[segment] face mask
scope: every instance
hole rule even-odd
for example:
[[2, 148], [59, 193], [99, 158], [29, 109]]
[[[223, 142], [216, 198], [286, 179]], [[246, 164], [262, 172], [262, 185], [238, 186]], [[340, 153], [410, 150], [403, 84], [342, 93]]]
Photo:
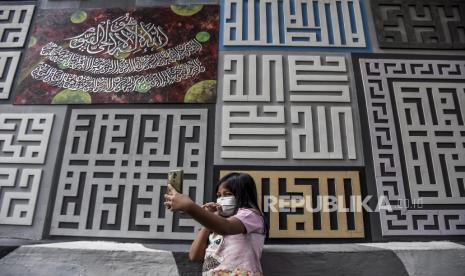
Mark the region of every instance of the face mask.
[[231, 216], [234, 212], [236, 205], [236, 200], [234, 196], [229, 196], [225, 197], [220, 197], [217, 199], [217, 203], [221, 206], [220, 215], [225, 216]]

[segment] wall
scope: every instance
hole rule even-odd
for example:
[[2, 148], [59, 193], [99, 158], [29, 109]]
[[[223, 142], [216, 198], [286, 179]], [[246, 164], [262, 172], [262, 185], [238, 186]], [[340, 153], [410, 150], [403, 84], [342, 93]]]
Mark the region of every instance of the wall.
[[[199, 225], [184, 214], [173, 214], [164, 210], [161, 197], [165, 190], [166, 170], [181, 167], [189, 174], [185, 191], [198, 203], [212, 200], [214, 183], [228, 171], [246, 171], [254, 177], [261, 198], [260, 205], [264, 206], [264, 196], [303, 195], [314, 199], [318, 195], [339, 195], [342, 207], [351, 207], [350, 196], [373, 196], [372, 208], [381, 197], [395, 206], [392, 211], [346, 213], [341, 211], [312, 213], [300, 208], [293, 212], [267, 213], [270, 243], [355, 242], [359, 241], [461, 239], [465, 234], [465, 58], [465, 4], [461, 1], [405, 1], [355, 0], [279, 1], [275, 0], [247, 1], [225, 0], [220, 2], [221, 18], [217, 95], [216, 103], [30, 105], [14, 104], [23, 60], [31, 44], [31, 34], [38, 9], [47, 9], [107, 7], [105, 1], [82, 1], [2, 2], [0, 54], [1, 79], [0, 102], [0, 237], [29, 239], [103, 239], [161, 241], [192, 239]], [[111, 1], [112, 7], [151, 6], [150, 0], [137, 1]], [[103, 140], [101, 135], [103, 128], [110, 130]], [[217, 1], [195, 1], [212, 5]]]

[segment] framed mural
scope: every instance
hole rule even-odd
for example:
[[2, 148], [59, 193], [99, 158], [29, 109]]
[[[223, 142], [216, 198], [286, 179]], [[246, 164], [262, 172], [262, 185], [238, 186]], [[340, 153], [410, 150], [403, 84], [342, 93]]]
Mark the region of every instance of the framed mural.
[[15, 104], [83, 104], [106, 103], [211, 103], [216, 101], [216, 89], [219, 23], [219, 6], [209, 5], [173, 6], [168, 7], [119, 9], [51, 10], [40, 10], [37, 14], [26, 54], [22, 62], [20, 74], [16, 88]]

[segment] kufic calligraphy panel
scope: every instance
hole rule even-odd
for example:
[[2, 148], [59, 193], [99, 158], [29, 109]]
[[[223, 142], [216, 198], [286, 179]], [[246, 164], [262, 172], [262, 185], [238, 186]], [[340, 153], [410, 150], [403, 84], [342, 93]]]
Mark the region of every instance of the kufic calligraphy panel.
[[0, 52], [0, 99], [8, 99], [9, 97], [13, 82], [20, 56], [20, 52], [8, 51], [10, 52]]
[[38, 195], [42, 171], [41, 169], [24, 169], [20, 170], [15, 168], [0, 168], [0, 200], [0, 225], [32, 225], [33, 216], [35, 212], [36, 202]]
[[350, 165], [359, 164], [363, 161], [361, 151], [360, 140], [356, 139], [358, 126], [354, 119], [358, 114], [353, 112], [356, 104], [345, 55], [314, 55], [292, 54], [284, 55], [267, 53], [262, 55], [235, 53], [222, 55], [220, 66], [222, 74], [219, 87], [221, 92], [218, 99], [216, 125], [219, 130], [216, 135], [215, 164], [220, 165], [243, 163], [252, 165], [258, 162], [281, 165], [284, 160], [289, 165], [330, 164]]
[[[250, 174], [254, 180], [257, 187], [257, 196], [260, 209], [265, 212], [269, 229], [269, 238], [364, 238], [364, 226], [362, 210], [355, 206], [356, 198], [361, 196], [359, 172], [355, 171], [272, 171], [238, 170], [236, 171]], [[339, 209], [329, 212], [329, 205], [326, 205], [325, 196], [337, 196], [336, 204]], [[292, 203], [298, 205], [300, 200], [298, 197], [302, 197], [305, 201], [305, 207], [298, 207], [294, 210], [284, 210], [290, 207]], [[232, 171], [220, 170], [220, 178]], [[309, 208], [318, 208], [322, 208], [317, 212], [312, 212]], [[343, 212], [345, 208], [352, 210], [351, 212]], [[283, 206], [278, 206], [280, 198]], [[275, 198], [268, 201], [266, 197]], [[273, 211], [273, 205], [278, 212]], [[269, 209], [264, 210], [266, 204]], [[284, 207], [280, 211], [279, 207]]]
[[414, 206], [393, 205], [393, 210], [380, 210], [381, 227], [383, 236], [420, 235], [463, 235], [465, 231], [465, 189], [464, 185], [465, 171], [464, 162], [465, 144], [463, 143], [465, 135], [464, 115], [465, 105], [465, 60], [456, 57], [440, 56], [424, 56], [354, 55], [354, 63], [360, 71], [361, 80], [360, 87], [364, 92], [368, 118], [368, 125], [373, 161], [374, 174], [378, 197], [385, 196], [391, 202], [413, 202]]
[[412, 199], [422, 199], [424, 204], [465, 204], [465, 147], [464, 143], [465, 139], [464, 115], [465, 107], [465, 83], [423, 83], [395, 82], [392, 89], [396, 99], [397, 112], [399, 119], [399, 125], [401, 130], [406, 167], [411, 169], [406, 170]]
[[287, 1], [279, 0], [223, 0], [223, 46], [227, 49], [234, 46], [261, 47], [271, 46], [292, 47], [308, 47], [351, 48], [365, 48], [367, 45], [364, 28], [363, 1], [355, 0], [320, 0], [316, 1], [302, 0], [291, 0]]
[[405, 48], [438, 49], [465, 49], [465, 3], [459, 0], [373, 0], [370, 2], [372, 9], [379, 46], [382, 48]]
[[53, 122], [54, 114], [33, 114], [35, 113], [20, 114], [0, 113], [0, 131], [1, 129], [0, 138], [1, 143], [0, 152], [0, 163], [15, 163], [38, 164], [42, 164], [44, 163]]
[[163, 196], [166, 191], [167, 172], [172, 169], [184, 168], [184, 194], [188, 194], [197, 204], [203, 204], [208, 109], [119, 109], [91, 110], [76, 109], [72, 113], [60, 175], [50, 231], [50, 235], [156, 239], [193, 239], [197, 223], [183, 214], [173, 213], [165, 209]]
[[[53, 111], [42, 107], [30, 107], [26, 108], [1, 104], [0, 126], [0, 235], [4, 237], [27, 239], [41, 239], [43, 231], [48, 199], [60, 136], [65, 112], [63, 107], [56, 107]], [[50, 143], [56, 146], [50, 147]]]
[[33, 5], [1, 5], [0, 8], [2, 12], [0, 15], [0, 48], [19, 48], [23, 47], [26, 39], [34, 10], [35, 6]]

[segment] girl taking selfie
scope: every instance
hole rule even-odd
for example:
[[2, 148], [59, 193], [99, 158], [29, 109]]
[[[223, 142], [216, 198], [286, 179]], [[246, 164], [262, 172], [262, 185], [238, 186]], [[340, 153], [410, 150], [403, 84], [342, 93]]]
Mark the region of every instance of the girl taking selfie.
[[260, 259], [267, 229], [263, 215], [258, 206], [256, 186], [252, 177], [244, 173], [231, 173], [220, 179], [216, 188], [217, 201], [207, 203], [202, 206], [198, 206], [186, 195], [177, 192], [169, 183], [168, 192], [165, 196], [165, 206], [172, 211], [183, 211], [203, 225], [192, 244], [189, 254], [190, 261], [203, 261], [202, 275], [263, 275]]

